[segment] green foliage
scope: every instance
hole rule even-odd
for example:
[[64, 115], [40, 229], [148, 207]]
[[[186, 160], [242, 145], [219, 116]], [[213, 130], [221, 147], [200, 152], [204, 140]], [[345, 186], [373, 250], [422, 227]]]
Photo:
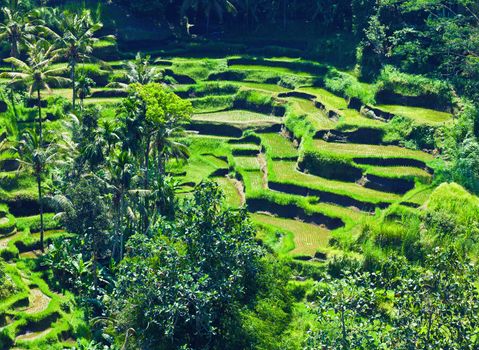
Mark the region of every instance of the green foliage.
[[188, 122], [191, 112], [191, 104], [187, 101], [182, 100], [173, 93], [167, 91], [159, 84], [155, 83], [151, 83], [144, 86], [137, 84], [131, 85], [131, 94], [135, 95], [144, 105], [146, 120], [154, 124], [159, 124], [159, 125], [171, 123], [183, 124]]
[[12, 295], [16, 292], [17, 292], [17, 289], [15, 285], [10, 276], [7, 275], [5, 267], [5, 262], [0, 257], [0, 303]]
[[91, 63], [93, 64], [83, 64], [79, 65], [76, 69], [76, 73], [80, 76], [85, 76], [94, 81], [97, 86], [106, 86], [109, 81], [111, 72], [107, 71], [109, 70], [102, 69], [99, 65]]
[[414, 75], [401, 72], [398, 69], [391, 66], [387, 66], [382, 70], [378, 80], [378, 91], [390, 91], [401, 95], [410, 96], [434, 96], [442, 100], [443, 105], [451, 104], [452, 99], [451, 88], [449, 84], [442, 80], [426, 78], [426, 77], [418, 75]]
[[[261, 252], [253, 241], [254, 232], [243, 211], [237, 212], [222, 208], [222, 195], [214, 183], [203, 183], [196, 191], [192, 199], [185, 200], [177, 215], [177, 219], [172, 224], [160, 223], [159, 232], [150, 238], [140, 235], [133, 236], [128, 243], [128, 256], [120, 265], [117, 283], [111, 301], [110, 310], [118, 321], [119, 328], [123, 330], [132, 327], [137, 330], [133, 342], [161, 348], [187, 346], [200, 347], [207, 343], [214, 347], [228, 343], [235, 334], [228, 335], [231, 327], [238, 322], [238, 303], [247, 303], [254, 298], [257, 292]], [[160, 284], [162, 288], [154, 288]]]
[[[81, 243], [81, 250], [85, 260], [92, 260], [93, 264], [92, 268], [93, 274], [97, 274], [98, 265], [97, 267], [98, 260], [107, 259], [111, 254], [109, 250], [111, 237], [109, 231], [111, 228], [111, 220], [109, 216], [107, 205], [100, 188], [97, 186], [97, 182], [92, 179], [82, 178], [76, 185], [71, 187], [67, 192], [64, 202], [64, 214], [62, 218], [62, 222], [68, 231], [77, 235]], [[97, 288], [97, 282], [95, 279], [93, 287]], [[63, 249], [63, 253], [67, 251]], [[56, 265], [57, 269], [60, 266]]]
[[[337, 349], [376, 349], [393, 348], [397, 349], [447, 347], [470, 349], [474, 348], [477, 315], [468, 311], [478, 308], [478, 292], [474, 285], [476, 269], [467, 261], [462, 261], [454, 251], [437, 249], [425, 261], [425, 270], [412, 269], [403, 261], [390, 259], [385, 261], [379, 270], [373, 273], [362, 273], [348, 274], [339, 280], [325, 280], [329, 283], [318, 283], [313, 294], [318, 302], [319, 328], [317, 332], [312, 332], [306, 348], [331, 347]], [[444, 336], [444, 330], [448, 335]]]
[[329, 179], [338, 179], [346, 181], [357, 180], [362, 176], [362, 171], [348, 160], [339, 158], [327, 154], [311, 151], [313, 150], [305, 150], [298, 164], [300, 168], [305, 170], [312, 174]]
[[363, 83], [360, 83], [356, 78], [351, 75], [347, 73], [342, 72], [332, 69], [325, 78], [324, 83], [325, 87], [331, 91], [346, 98], [357, 98], [361, 100], [364, 104], [370, 104], [375, 102], [375, 92], [373, 87]]

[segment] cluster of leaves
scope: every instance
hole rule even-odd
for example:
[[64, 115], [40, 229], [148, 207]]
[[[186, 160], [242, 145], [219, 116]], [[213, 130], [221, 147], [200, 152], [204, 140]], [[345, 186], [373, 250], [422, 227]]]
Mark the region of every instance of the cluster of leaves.
[[247, 302], [254, 296], [261, 252], [254, 240], [254, 231], [245, 211], [236, 212], [222, 208], [223, 197], [218, 187], [215, 183], [203, 183], [196, 191], [193, 199], [184, 201], [178, 212], [174, 223], [159, 222], [158, 232], [149, 237], [138, 234], [130, 239], [127, 248], [127, 256], [118, 267], [118, 279], [111, 300], [111, 307], [119, 329], [125, 332], [129, 327], [135, 330], [135, 339], [141, 346], [166, 348], [169, 344], [174, 348], [185, 344], [194, 348], [202, 348], [209, 345], [219, 344], [230, 322], [238, 317], [238, 306]]
[[14, 292], [15, 294], [16, 289], [15, 285], [7, 274], [6, 271], [5, 266], [5, 262], [0, 257], [0, 301], [5, 299], [12, 295]]
[[478, 342], [476, 331], [479, 321], [477, 314], [479, 306], [479, 295], [475, 285], [477, 268], [468, 261], [463, 259], [452, 249], [442, 250], [438, 248], [425, 259], [424, 267], [412, 267], [405, 261], [396, 257], [385, 261], [380, 270], [373, 273], [354, 271], [347, 272], [340, 278], [319, 283], [310, 298], [319, 304], [317, 308], [320, 326], [318, 332], [311, 332], [307, 348], [312, 349], [330, 348], [339, 349], [401, 349], [422, 348], [426, 349], [447, 348], [474, 349]]

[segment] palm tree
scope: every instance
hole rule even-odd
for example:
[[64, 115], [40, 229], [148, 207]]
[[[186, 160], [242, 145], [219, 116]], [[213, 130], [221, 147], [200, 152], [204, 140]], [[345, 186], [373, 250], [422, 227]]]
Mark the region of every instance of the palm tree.
[[56, 75], [61, 72], [61, 68], [52, 68], [51, 66], [58, 56], [53, 46], [44, 40], [41, 40], [35, 43], [28, 43], [28, 57], [26, 62], [14, 57], [6, 58], [5, 61], [10, 63], [20, 71], [13, 72], [7, 72], [0, 75], [12, 78], [10, 84], [12, 87], [19, 86], [27, 86], [30, 95], [36, 93], [38, 113], [38, 134], [41, 142], [43, 143], [42, 110], [41, 105], [41, 91], [44, 90], [50, 91], [50, 84], [52, 83], [60, 85], [70, 80]]
[[[134, 160], [128, 151], [121, 151], [113, 156], [108, 166], [108, 177], [107, 181], [109, 186], [113, 192], [113, 206], [115, 214], [115, 238], [116, 236], [115, 244], [118, 248], [118, 260], [119, 262], [123, 257], [124, 236], [122, 228], [120, 227], [126, 212], [126, 206], [127, 208], [125, 197], [131, 187], [134, 172]], [[113, 256], [117, 250], [117, 249], [113, 249]]]
[[93, 59], [92, 55], [93, 49], [93, 45], [98, 39], [94, 37], [95, 32], [102, 28], [102, 24], [94, 22], [89, 11], [84, 11], [80, 14], [68, 12], [64, 12], [60, 24], [61, 36], [57, 34], [56, 38], [60, 41], [60, 46], [62, 54], [68, 61], [68, 66], [70, 70], [70, 78], [72, 82], [72, 87], [73, 93], [72, 98], [73, 110], [76, 106], [76, 87], [76, 66], [81, 62]]
[[156, 82], [162, 77], [162, 74], [158, 68], [151, 66], [151, 61], [150, 63], [151, 56], [148, 55], [143, 58], [139, 51], [136, 55], [135, 60], [126, 62], [125, 66], [127, 79], [130, 84], [137, 83], [144, 85], [149, 83]]
[[120, 141], [120, 137], [119, 135], [120, 131], [118, 127], [116, 126], [114, 122], [107, 120], [103, 120], [100, 124], [100, 126], [99, 131], [102, 136], [102, 138], [106, 141], [107, 147], [107, 156], [111, 155], [114, 145]]
[[154, 82], [158, 82], [162, 77], [162, 73], [158, 68], [151, 65], [151, 57], [148, 55], [143, 58], [139, 51], [136, 55], [134, 60], [130, 61], [126, 61], [123, 66], [126, 71], [125, 75], [126, 77], [127, 83], [123, 83], [119, 82], [115, 83], [111, 83], [107, 86], [112, 87], [118, 87], [123, 89], [127, 89], [130, 84], [138, 83], [144, 85]]
[[46, 147], [42, 147], [42, 142], [38, 134], [33, 131], [26, 131], [23, 135], [17, 150], [20, 156], [19, 162], [24, 165], [32, 169], [37, 183], [38, 197], [40, 216], [40, 241], [41, 251], [44, 252], [44, 222], [43, 218], [44, 210], [43, 201], [42, 178], [48, 165], [50, 165], [56, 153], [51, 144]]
[[21, 45], [28, 39], [33, 38], [36, 28], [35, 23], [29, 19], [25, 10], [24, 1], [20, 0], [14, 0], [9, 2], [8, 6], [2, 8], [1, 10], [3, 19], [3, 23], [0, 24], [0, 40], [8, 41], [10, 48], [10, 56], [16, 58], [19, 56], [21, 49]]
[[190, 154], [188, 147], [178, 140], [185, 135], [185, 131], [181, 125], [166, 125], [166, 126], [158, 130], [155, 135], [155, 139], [158, 173], [160, 176], [164, 176], [165, 168], [168, 161], [172, 158], [178, 160], [187, 159]]
[[83, 106], [83, 102], [85, 98], [91, 94], [91, 89], [95, 84], [95, 82], [90, 78], [84, 74], [81, 74], [76, 82], [76, 90], [77, 94], [80, 99], [80, 104], [82, 108]]
[[181, 7], [181, 14], [186, 15], [188, 11], [192, 10], [197, 13], [200, 12], [205, 16], [206, 24], [206, 29], [209, 33], [210, 20], [213, 13], [217, 16], [220, 21], [222, 21], [225, 12], [236, 14], [237, 10], [233, 3], [228, 0], [184, 0]]

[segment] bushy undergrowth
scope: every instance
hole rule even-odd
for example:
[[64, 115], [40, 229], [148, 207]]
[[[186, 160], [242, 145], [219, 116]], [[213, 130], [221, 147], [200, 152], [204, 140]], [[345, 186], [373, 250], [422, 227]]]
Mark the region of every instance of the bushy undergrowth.
[[329, 179], [336, 179], [346, 181], [354, 181], [359, 179], [362, 175], [361, 169], [353, 165], [350, 161], [311, 150], [305, 150], [298, 164], [300, 168], [312, 174]]
[[333, 69], [327, 74], [324, 80], [324, 84], [326, 88], [335, 93], [345, 98], [357, 98], [361, 100], [364, 104], [373, 104], [375, 101], [375, 93], [374, 86], [359, 82], [356, 78], [349, 74]]
[[387, 90], [385, 91], [390, 91], [407, 96], [429, 96], [434, 95], [442, 98], [446, 101], [451, 101], [452, 97], [451, 93], [452, 91], [450, 85], [441, 80], [428, 78], [421, 75], [415, 75], [402, 72], [392, 66], [387, 66], [382, 70], [378, 80], [378, 91]]

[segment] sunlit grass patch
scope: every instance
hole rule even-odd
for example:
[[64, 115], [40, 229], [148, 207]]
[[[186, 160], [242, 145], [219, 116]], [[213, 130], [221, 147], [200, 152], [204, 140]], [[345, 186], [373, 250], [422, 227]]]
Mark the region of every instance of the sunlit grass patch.
[[294, 249], [290, 251], [291, 254], [296, 255], [308, 255], [313, 256], [317, 250], [319, 248], [328, 246], [330, 235], [330, 231], [317, 225], [302, 222], [297, 220], [281, 218], [268, 215], [258, 214], [252, 214], [253, 221], [264, 224], [275, 226], [281, 229], [292, 232], [294, 236]]
[[260, 134], [261, 139], [264, 146], [268, 155], [269, 156], [274, 159], [277, 158], [293, 158], [298, 156], [298, 150], [294, 146], [292, 141], [288, 139], [284, 136], [278, 133], [267, 133], [263, 134]]
[[236, 156], [235, 159], [236, 166], [241, 169], [248, 170], [248, 171], [255, 170], [259, 171], [260, 169], [260, 164], [257, 157], [252, 156], [246, 157], [240, 157]]
[[421, 124], [428, 124], [432, 125], [441, 124], [446, 122], [452, 119], [452, 114], [444, 112], [423, 108], [407, 106], [391, 105], [378, 105], [377, 108], [393, 114], [395, 115], [402, 116], [409, 118]]
[[242, 199], [235, 184], [235, 180], [225, 177], [217, 177], [212, 179], [219, 184], [223, 192], [224, 192], [226, 204], [231, 207], [236, 208], [240, 207], [242, 204]]
[[425, 162], [433, 161], [434, 157], [427, 153], [421, 151], [409, 149], [397, 146], [368, 145], [364, 144], [340, 143], [329, 143], [322, 140], [313, 140], [313, 147], [318, 151], [342, 158], [347, 158], [351, 159], [356, 158], [403, 158], [416, 159]]
[[288, 183], [302, 186], [324, 191], [328, 191], [339, 194], [352, 197], [358, 200], [368, 201], [373, 203], [381, 201], [392, 202], [401, 198], [397, 195], [392, 193], [387, 193], [369, 189], [352, 182], [347, 182], [331, 180], [301, 172], [296, 169], [296, 162], [288, 161], [275, 161], [269, 164], [269, 169], [268, 176], [270, 180], [273, 180], [288, 184]]
[[277, 123], [282, 120], [278, 117], [266, 115], [249, 111], [241, 110], [230, 110], [232, 111], [227, 111], [194, 115], [193, 118], [195, 120], [207, 121], [228, 123], [237, 124], [244, 124], [267, 123]]

